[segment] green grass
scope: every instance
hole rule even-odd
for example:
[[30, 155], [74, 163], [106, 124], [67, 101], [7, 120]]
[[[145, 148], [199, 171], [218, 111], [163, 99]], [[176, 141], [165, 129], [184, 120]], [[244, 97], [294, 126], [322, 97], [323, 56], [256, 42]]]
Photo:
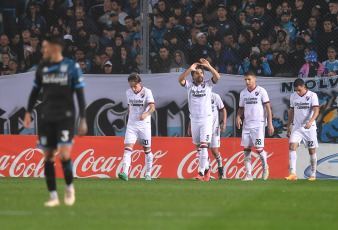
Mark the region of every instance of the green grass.
[[131, 229], [139, 230], [148, 229], [243, 229], [334, 229], [338, 224], [338, 181], [320, 180], [309, 182], [305, 180], [292, 181], [276, 180], [243, 182], [239, 180], [215, 180], [208, 182], [202, 182], [190, 180], [166, 179], [158, 179], [147, 182], [142, 179], [131, 179], [127, 182], [114, 179], [76, 179], [75, 184], [77, 201], [73, 207], [66, 207], [63, 203], [63, 196], [64, 184], [62, 179], [57, 180], [60, 199], [62, 206], [54, 208], [44, 208], [42, 203], [49, 198], [44, 179], [26, 178], [0, 178], [0, 230], [15, 229], [80, 229], [116, 229], [120, 230]]

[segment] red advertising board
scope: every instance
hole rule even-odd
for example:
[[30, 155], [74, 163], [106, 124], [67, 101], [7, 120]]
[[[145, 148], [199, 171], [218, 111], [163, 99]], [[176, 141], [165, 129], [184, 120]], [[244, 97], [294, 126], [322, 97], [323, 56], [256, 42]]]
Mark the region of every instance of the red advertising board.
[[[84, 137], [80, 138], [76, 137], [72, 154], [74, 177], [112, 178], [117, 177], [117, 173], [121, 172], [124, 148], [123, 141], [123, 137]], [[152, 178], [192, 178], [197, 174], [198, 164], [198, 160], [191, 138], [173, 137], [153, 137], [152, 142], [152, 151], [154, 155], [154, 160], [152, 172]], [[44, 177], [44, 163], [42, 150], [36, 147], [37, 136], [11, 135], [0, 135], [0, 176], [7, 177]], [[240, 145], [240, 138], [221, 138], [221, 146], [220, 151], [222, 155], [225, 174], [226, 178], [243, 178], [245, 175], [245, 170], [243, 162], [243, 149]], [[267, 153], [270, 170], [270, 178], [282, 178], [288, 174], [288, 139], [266, 139], [265, 143], [266, 145], [265, 149]], [[141, 146], [136, 145], [133, 151], [130, 173], [130, 178], [141, 178], [145, 176], [145, 167], [143, 150]], [[257, 154], [253, 150], [252, 155], [252, 159], [253, 177], [261, 178], [262, 171], [261, 162]], [[217, 178], [217, 164], [210, 152], [211, 175]], [[56, 177], [63, 177], [61, 165], [57, 158], [56, 167]]]

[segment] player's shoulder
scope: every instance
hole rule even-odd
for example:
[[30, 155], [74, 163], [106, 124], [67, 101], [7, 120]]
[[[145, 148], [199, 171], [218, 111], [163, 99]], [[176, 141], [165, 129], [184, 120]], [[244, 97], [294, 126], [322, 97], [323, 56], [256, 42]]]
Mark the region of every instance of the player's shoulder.
[[307, 94], [312, 97], [317, 97], [317, 94], [315, 92], [308, 90]]
[[129, 95], [133, 93], [134, 93], [131, 88], [129, 88], [126, 90], [126, 94]]
[[148, 92], [152, 92], [150, 91], [152, 90], [146, 87], [143, 87], [143, 90], [148, 93]]
[[298, 96], [297, 92], [293, 92], [290, 96], [290, 98], [291, 100], [296, 98]]
[[256, 90], [262, 92], [266, 92], [267, 93], [266, 89], [258, 85], [257, 84]]
[[68, 69], [72, 70], [73, 69], [80, 68], [79, 64], [74, 60], [68, 58], [64, 58], [61, 64], [61, 66], [63, 65], [67, 65]]

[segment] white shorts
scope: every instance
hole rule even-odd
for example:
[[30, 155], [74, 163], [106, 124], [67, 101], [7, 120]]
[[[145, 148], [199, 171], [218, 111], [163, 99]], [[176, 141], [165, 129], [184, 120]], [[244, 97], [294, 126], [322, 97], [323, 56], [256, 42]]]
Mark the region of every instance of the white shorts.
[[316, 129], [305, 129], [304, 127], [294, 126], [293, 127], [291, 133], [291, 135], [289, 141], [291, 143], [297, 143], [299, 144], [303, 139], [304, 145], [307, 148], [317, 148], [318, 146], [317, 133]]
[[219, 148], [220, 146], [220, 128], [219, 124], [215, 124], [215, 122], [213, 125], [211, 141], [210, 140], [209, 148]]
[[241, 146], [246, 147], [250, 147], [254, 146], [256, 147], [260, 147], [264, 148], [265, 129], [265, 126], [260, 126], [262, 127], [248, 128], [243, 128], [242, 133]]
[[193, 143], [196, 145], [198, 145], [202, 143], [202, 142], [209, 143], [210, 143], [212, 134], [212, 116], [210, 115], [203, 121], [199, 122], [195, 122], [191, 121], [191, 128]]
[[128, 124], [127, 127], [125, 135], [124, 144], [135, 144], [137, 139], [139, 145], [141, 145], [145, 147], [151, 147], [151, 127], [150, 123], [145, 123], [144, 125], [140, 126], [136, 125], [132, 125]]

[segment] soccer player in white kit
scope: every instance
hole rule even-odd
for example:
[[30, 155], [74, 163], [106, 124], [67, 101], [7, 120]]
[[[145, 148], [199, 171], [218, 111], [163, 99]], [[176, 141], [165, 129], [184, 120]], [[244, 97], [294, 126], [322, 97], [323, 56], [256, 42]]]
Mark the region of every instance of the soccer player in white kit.
[[[295, 92], [290, 96], [290, 107], [288, 119], [287, 130], [287, 135], [290, 136], [289, 143], [289, 153], [290, 171], [290, 175], [284, 178], [287, 180], [297, 180], [296, 169], [296, 159], [297, 161], [296, 149], [299, 145], [302, 139], [305, 146], [308, 150], [310, 155], [311, 172], [311, 176], [308, 181], [314, 181], [316, 178], [316, 168], [317, 162], [316, 149], [318, 146], [316, 127], [316, 121], [315, 121], [319, 114], [319, 104], [317, 94], [306, 89], [304, 82], [300, 77], [293, 82]], [[292, 131], [290, 128], [292, 121], [293, 123]]]
[[[219, 95], [215, 93], [212, 92], [211, 100], [212, 108], [213, 120], [211, 141], [210, 142], [209, 147], [217, 163], [218, 167], [218, 175], [219, 179], [222, 179], [224, 175], [224, 170], [222, 162], [222, 157], [219, 150], [220, 146], [220, 134], [221, 134], [225, 133], [226, 129], [227, 112], [221, 99]], [[210, 178], [210, 173], [209, 166], [207, 163], [206, 169], [204, 175], [204, 180], [209, 180]], [[223, 122], [221, 128], [220, 127], [219, 112], [222, 112], [223, 118]], [[188, 131], [188, 135], [191, 136], [191, 121], [189, 124]]]
[[[212, 67], [208, 61], [204, 59], [200, 59], [200, 63], [196, 63], [192, 64], [188, 70], [181, 74], [178, 80], [181, 85], [186, 88], [188, 95], [188, 103], [190, 115], [191, 123], [191, 127], [193, 142], [195, 144], [197, 151], [200, 151], [199, 158], [200, 169], [196, 179], [203, 180], [206, 167], [208, 163], [208, 144], [210, 143], [212, 134], [212, 123], [213, 119], [211, 101], [212, 87], [217, 83], [220, 78], [220, 76], [216, 70]], [[204, 72], [202, 67], [206, 67], [212, 73], [213, 77], [205, 82], [204, 79]], [[189, 74], [191, 73], [193, 81], [187, 81], [186, 78]]]
[[236, 118], [236, 125], [239, 130], [242, 123], [241, 117], [244, 116], [241, 145], [244, 147], [244, 163], [247, 175], [242, 181], [249, 181], [253, 180], [251, 172], [251, 147], [254, 145], [262, 163], [263, 171], [262, 176], [263, 180], [267, 180], [269, 175], [269, 170], [266, 153], [264, 149], [265, 128], [268, 123], [268, 130], [271, 135], [275, 131], [272, 122], [272, 115], [269, 98], [266, 90], [255, 83], [256, 79], [255, 72], [249, 71], [244, 75], [247, 88], [241, 91], [240, 98], [239, 107]]
[[131, 88], [126, 91], [126, 93], [128, 104], [128, 122], [126, 131], [125, 136], [124, 144], [125, 148], [123, 159], [123, 172], [118, 174], [119, 178], [126, 181], [128, 180], [128, 174], [131, 162], [131, 156], [135, 142], [138, 141], [138, 144], [143, 146], [145, 155], [145, 159], [146, 171], [145, 180], [150, 181], [151, 179], [151, 170], [153, 162], [153, 155], [151, 151], [151, 115], [155, 110], [154, 98], [150, 89], [141, 86], [141, 78], [136, 74], [132, 74], [128, 77], [128, 81]]

